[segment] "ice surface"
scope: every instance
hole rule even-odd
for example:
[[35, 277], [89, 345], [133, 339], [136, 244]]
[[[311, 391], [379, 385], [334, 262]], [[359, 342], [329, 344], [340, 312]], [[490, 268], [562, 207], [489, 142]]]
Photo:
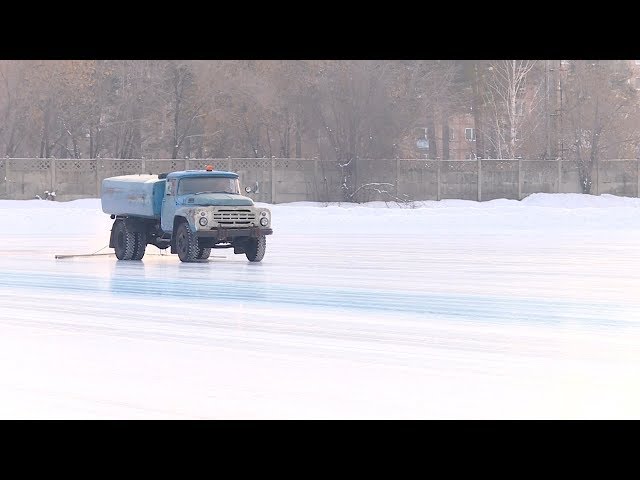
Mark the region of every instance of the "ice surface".
[[0, 358], [0, 418], [640, 418], [640, 254], [640, 199], [609, 196], [538, 194], [522, 200], [419, 202], [411, 208], [377, 201], [366, 205], [298, 203], [271, 206], [274, 224], [263, 263], [255, 264], [226, 250], [216, 250], [209, 262], [187, 264], [150, 246], [142, 262], [118, 262], [113, 255], [55, 260], [54, 254], [106, 252], [111, 219], [101, 212], [99, 198], [65, 202], [0, 200]]

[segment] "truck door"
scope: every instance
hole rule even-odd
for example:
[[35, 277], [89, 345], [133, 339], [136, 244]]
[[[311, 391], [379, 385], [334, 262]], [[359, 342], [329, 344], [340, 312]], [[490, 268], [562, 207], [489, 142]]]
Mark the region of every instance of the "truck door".
[[169, 179], [168, 178], [165, 193], [162, 203], [161, 218], [161, 229], [166, 232], [171, 232], [173, 228], [173, 224], [176, 208], [176, 206], [177, 178]]

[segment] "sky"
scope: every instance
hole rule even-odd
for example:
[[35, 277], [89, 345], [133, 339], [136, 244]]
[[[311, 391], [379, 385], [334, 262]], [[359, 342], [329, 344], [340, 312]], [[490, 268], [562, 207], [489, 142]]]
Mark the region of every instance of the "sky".
[[[0, 200], [0, 273], [0, 418], [199, 419], [640, 419], [640, 301], [636, 298], [640, 283], [640, 199], [607, 195], [535, 194], [521, 200], [415, 202], [412, 207], [376, 202], [363, 205], [300, 203], [270, 205], [274, 227], [263, 262], [255, 264], [227, 250], [214, 250], [209, 261], [186, 264], [150, 245], [142, 262], [118, 261], [107, 246], [112, 220], [101, 211], [99, 198], [66, 202]], [[56, 260], [55, 255], [95, 253], [100, 255]]]

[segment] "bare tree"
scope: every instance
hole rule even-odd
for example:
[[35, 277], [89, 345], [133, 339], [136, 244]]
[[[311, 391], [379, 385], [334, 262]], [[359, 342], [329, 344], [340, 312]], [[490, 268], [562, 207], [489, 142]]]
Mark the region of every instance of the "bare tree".
[[27, 116], [29, 106], [25, 90], [22, 86], [22, 82], [27, 72], [28, 68], [24, 61], [0, 61], [0, 117], [2, 121], [0, 125], [0, 137], [4, 144], [2, 150], [7, 157], [16, 157], [20, 147], [28, 135], [27, 125], [28, 121]]
[[[590, 171], [596, 159], [625, 155], [636, 156], [638, 116], [635, 91], [628, 83], [630, 72], [615, 66], [624, 62], [575, 62], [572, 71], [553, 79], [540, 61], [516, 60], [492, 61], [377, 61], [269, 60], [171, 61], [157, 60], [0, 61], [0, 153], [7, 156], [152, 158], [165, 157], [317, 157], [334, 160], [343, 171], [345, 200], [362, 186], [358, 181], [358, 160], [423, 156], [416, 148], [415, 129], [426, 129], [430, 158], [449, 158], [448, 133], [449, 122], [456, 114], [472, 115], [477, 134], [476, 151], [479, 156], [536, 158], [552, 154], [557, 132], [558, 144], [570, 146], [564, 153], [579, 162], [585, 192], [590, 190]], [[562, 108], [556, 108], [555, 87], [562, 80]]]
[[80, 158], [82, 154], [83, 131], [87, 104], [90, 98], [90, 78], [94, 61], [28, 61], [26, 65], [26, 71], [21, 80], [20, 89], [27, 100], [24, 106], [30, 129], [29, 149], [38, 144], [37, 150], [40, 157], [50, 157], [54, 155], [65, 157]]
[[258, 62], [260, 76], [266, 84], [262, 91], [262, 95], [257, 95], [256, 99], [263, 108], [266, 138], [269, 149], [269, 155], [277, 155], [284, 158], [288, 158], [292, 156], [302, 157], [302, 138], [306, 131], [311, 115], [312, 105], [310, 99], [309, 92], [312, 86], [312, 66], [310, 61], [264, 61]]
[[[458, 111], [463, 103], [462, 97], [454, 92], [454, 83], [460, 71], [460, 65], [453, 61], [432, 60], [430, 61], [410, 61], [396, 62], [392, 64], [393, 74], [387, 77], [387, 89], [394, 107], [393, 114], [396, 127], [396, 141], [401, 145], [396, 154], [403, 157], [411, 157], [415, 155], [415, 129], [426, 128], [429, 145], [428, 158], [449, 158], [449, 117]], [[442, 144], [438, 146], [438, 138], [442, 138]]]
[[612, 61], [574, 61], [565, 78], [563, 115], [565, 127], [562, 132], [562, 141], [568, 145], [568, 156], [577, 162], [583, 194], [592, 192], [592, 176], [596, 163], [602, 158], [614, 158], [622, 152], [629, 151], [636, 152], [640, 141], [636, 126], [640, 118], [637, 92], [630, 84], [631, 72]]
[[[195, 94], [196, 90], [193, 72], [189, 63], [172, 61], [166, 65], [166, 73], [168, 86], [167, 91], [169, 110], [172, 119], [171, 152], [171, 158], [178, 158], [180, 152], [188, 141], [197, 121], [202, 115], [202, 109], [206, 101]], [[183, 152], [185, 157], [190, 157], [190, 151], [186, 148], [187, 152]]]
[[485, 103], [487, 107], [488, 121], [485, 127], [486, 137], [491, 142], [496, 158], [516, 158], [521, 156], [522, 150], [523, 136], [536, 128], [539, 123], [528, 121], [533, 119], [532, 112], [536, 112], [536, 108], [542, 96], [540, 94], [542, 84], [538, 82], [534, 83], [529, 80], [538, 62], [531, 60], [503, 60], [490, 62], [486, 79]]
[[395, 125], [393, 121], [391, 101], [386, 88], [386, 80], [391, 71], [389, 63], [381, 61], [344, 61], [340, 62], [327, 62], [319, 68], [319, 73], [314, 87], [315, 111], [317, 120], [319, 155], [335, 159], [343, 172], [343, 195], [347, 201], [356, 187], [354, 180], [356, 159], [361, 158], [390, 158], [394, 149]]

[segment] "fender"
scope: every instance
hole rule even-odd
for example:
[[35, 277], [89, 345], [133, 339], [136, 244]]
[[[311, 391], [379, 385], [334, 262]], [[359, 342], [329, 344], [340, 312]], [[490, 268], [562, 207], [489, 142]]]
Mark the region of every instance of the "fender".
[[193, 206], [189, 205], [190, 206], [182, 206], [177, 208], [175, 212], [174, 219], [174, 232], [175, 228], [176, 219], [179, 217], [186, 219], [192, 232], [195, 232], [197, 229], [195, 223], [195, 213], [197, 209]]

